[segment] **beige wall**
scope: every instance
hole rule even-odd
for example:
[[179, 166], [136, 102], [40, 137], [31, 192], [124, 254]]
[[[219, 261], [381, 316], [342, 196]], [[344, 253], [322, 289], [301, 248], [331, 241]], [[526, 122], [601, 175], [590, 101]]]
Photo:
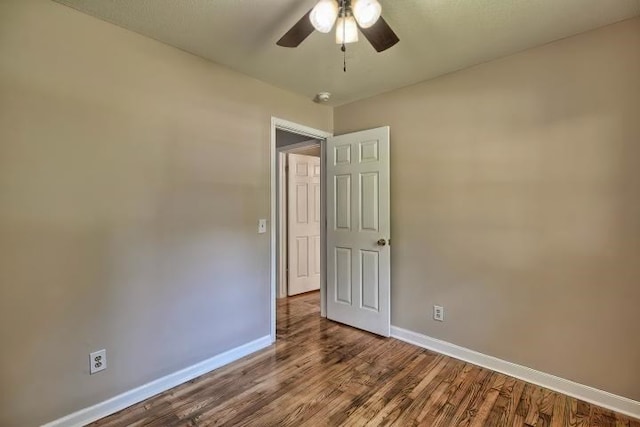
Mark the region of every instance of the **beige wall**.
[[[0, 6], [0, 425], [35, 425], [60, 417], [269, 333], [268, 236], [256, 234], [256, 219], [268, 216], [268, 140], [271, 115], [329, 131], [332, 127], [332, 110], [46, 0], [3, 0]], [[388, 124], [392, 128], [393, 324], [609, 391], [640, 400], [640, 349], [637, 308], [640, 297], [640, 119], [640, 19], [636, 19], [335, 110], [338, 133]], [[96, 376], [87, 375], [88, 352], [107, 347], [110, 369]], [[435, 323], [429, 319], [434, 302], [446, 306], [446, 323]]]
[[[0, 5], [0, 426], [28, 426], [50, 421], [250, 341], [269, 334], [269, 235], [257, 235], [257, 219], [269, 217], [269, 140], [271, 115], [325, 130], [332, 130], [331, 109], [46, 0], [3, 0]], [[110, 368], [97, 376], [88, 375], [88, 352], [106, 347]]]
[[[640, 52], [640, 19], [634, 19], [423, 83], [335, 109], [335, 134], [384, 125], [391, 125], [392, 215], [392, 324], [640, 401]], [[431, 321], [432, 304], [445, 305], [445, 323]]]

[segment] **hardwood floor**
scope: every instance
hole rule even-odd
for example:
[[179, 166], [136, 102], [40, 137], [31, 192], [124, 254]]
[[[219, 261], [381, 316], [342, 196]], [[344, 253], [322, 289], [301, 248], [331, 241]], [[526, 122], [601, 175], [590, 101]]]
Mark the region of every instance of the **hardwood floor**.
[[277, 343], [269, 348], [96, 422], [94, 426], [358, 426], [366, 425], [427, 426], [619, 426], [640, 427], [640, 422], [610, 411], [522, 381], [413, 346], [394, 339], [385, 339], [320, 318], [318, 292], [278, 301]]

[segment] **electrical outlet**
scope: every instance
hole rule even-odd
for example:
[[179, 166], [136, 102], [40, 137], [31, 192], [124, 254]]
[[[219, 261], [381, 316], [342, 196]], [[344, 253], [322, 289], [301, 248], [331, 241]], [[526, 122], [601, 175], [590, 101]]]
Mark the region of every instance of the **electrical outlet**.
[[102, 349], [92, 353], [90, 353], [90, 374], [94, 374], [103, 370], [107, 369], [106, 350]]
[[444, 309], [442, 306], [434, 305], [433, 308], [433, 316], [434, 320], [439, 321], [444, 321]]

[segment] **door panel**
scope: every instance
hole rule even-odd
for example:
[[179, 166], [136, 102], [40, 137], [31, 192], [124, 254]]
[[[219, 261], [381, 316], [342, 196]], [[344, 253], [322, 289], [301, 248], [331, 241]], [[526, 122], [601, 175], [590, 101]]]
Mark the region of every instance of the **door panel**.
[[308, 222], [308, 184], [306, 183], [296, 184], [296, 193], [295, 197], [296, 203], [296, 223], [300, 225], [306, 225]]
[[352, 298], [352, 286], [351, 249], [336, 247], [335, 250], [335, 273], [336, 301], [339, 303], [345, 303], [351, 306]]
[[390, 208], [389, 147], [389, 127], [383, 127], [327, 139], [327, 259], [327, 315], [330, 319], [385, 336], [390, 335], [390, 248], [388, 244], [390, 237]]
[[333, 209], [335, 218], [334, 227], [337, 229], [350, 230], [351, 218], [351, 175], [337, 175], [334, 180], [335, 192], [335, 208]]
[[321, 240], [319, 235], [311, 237], [312, 241], [311, 240], [310, 248], [312, 252], [310, 255], [310, 259], [312, 260], [312, 274], [320, 276], [321, 270], [321, 263], [320, 259], [321, 251]]
[[368, 251], [362, 250], [360, 252], [361, 258], [362, 278], [361, 282], [362, 286], [362, 306], [379, 312], [379, 288], [378, 290], [379, 279], [378, 275], [379, 269], [379, 253], [376, 251]]
[[371, 172], [369, 173], [364, 173], [360, 175], [360, 229], [363, 231], [367, 231], [378, 232], [379, 199], [378, 178], [378, 172]]
[[288, 248], [288, 296], [319, 289], [320, 285], [320, 189], [320, 158], [296, 154], [288, 154]]
[[296, 237], [297, 255], [297, 273], [296, 278], [303, 278], [308, 277], [308, 237]]

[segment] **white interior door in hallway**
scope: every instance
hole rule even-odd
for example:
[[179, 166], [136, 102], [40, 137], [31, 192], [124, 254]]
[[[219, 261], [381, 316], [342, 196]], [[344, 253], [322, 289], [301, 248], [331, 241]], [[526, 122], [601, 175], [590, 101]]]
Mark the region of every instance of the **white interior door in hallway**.
[[287, 204], [288, 232], [288, 296], [320, 289], [320, 282], [321, 262], [320, 258], [321, 242], [320, 238], [321, 198], [321, 189], [320, 185], [321, 173], [320, 158], [304, 155], [289, 153], [288, 158], [288, 200]]
[[390, 213], [389, 126], [328, 138], [326, 147], [327, 273], [327, 318], [384, 336], [390, 336]]

